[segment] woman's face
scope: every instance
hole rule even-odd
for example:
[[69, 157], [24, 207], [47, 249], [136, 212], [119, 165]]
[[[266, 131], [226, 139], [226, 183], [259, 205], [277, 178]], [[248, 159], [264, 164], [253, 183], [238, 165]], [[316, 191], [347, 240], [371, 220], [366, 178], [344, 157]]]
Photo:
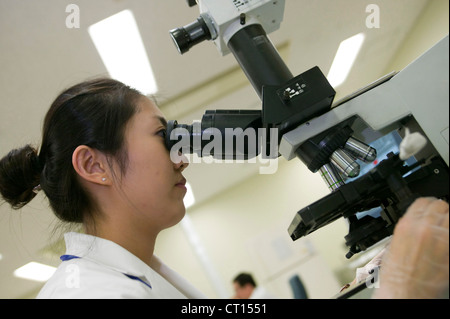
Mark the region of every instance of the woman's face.
[[174, 164], [170, 159], [169, 151], [166, 149], [164, 141], [166, 126], [166, 122], [162, 113], [154, 103], [146, 97], [141, 97], [138, 102], [139, 111], [135, 114], [127, 125], [125, 136], [125, 146], [128, 158], [128, 164], [120, 182], [119, 189], [138, 222], [140, 226], [151, 226], [161, 230], [174, 225], [182, 219], [185, 213], [183, 199], [186, 193], [186, 181], [181, 173], [187, 165], [182, 163]]

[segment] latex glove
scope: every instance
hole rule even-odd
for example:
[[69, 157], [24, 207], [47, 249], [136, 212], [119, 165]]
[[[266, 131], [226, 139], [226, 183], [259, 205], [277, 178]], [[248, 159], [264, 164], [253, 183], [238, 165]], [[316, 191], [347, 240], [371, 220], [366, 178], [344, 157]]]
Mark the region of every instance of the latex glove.
[[380, 276], [380, 286], [375, 290], [373, 298], [447, 298], [449, 289], [449, 207], [446, 202], [432, 198], [420, 198], [413, 203], [402, 218], [397, 223], [390, 246], [383, 259]]

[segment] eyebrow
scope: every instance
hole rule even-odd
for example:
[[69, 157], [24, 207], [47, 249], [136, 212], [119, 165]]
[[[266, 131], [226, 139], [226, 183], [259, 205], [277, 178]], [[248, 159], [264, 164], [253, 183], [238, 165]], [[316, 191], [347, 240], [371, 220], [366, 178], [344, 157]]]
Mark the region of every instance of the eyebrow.
[[164, 117], [160, 116], [155, 116], [161, 123], [166, 129], [167, 127], [167, 121]]

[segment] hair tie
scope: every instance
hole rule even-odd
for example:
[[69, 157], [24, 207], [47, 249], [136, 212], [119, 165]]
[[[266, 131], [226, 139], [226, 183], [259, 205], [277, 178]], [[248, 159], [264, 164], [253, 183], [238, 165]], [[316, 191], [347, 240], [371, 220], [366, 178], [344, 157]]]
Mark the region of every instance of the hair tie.
[[42, 188], [40, 184], [38, 184], [38, 185], [34, 187], [32, 191], [34, 192], [32, 193], [38, 194], [38, 192], [42, 190]]
[[[40, 174], [41, 174], [43, 170], [43, 166], [37, 153], [34, 152], [29, 155], [30, 157], [31, 164], [34, 171], [39, 173]], [[42, 190], [40, 183], [32, 189], [33, 193], [38, 194], [38, 192]]]

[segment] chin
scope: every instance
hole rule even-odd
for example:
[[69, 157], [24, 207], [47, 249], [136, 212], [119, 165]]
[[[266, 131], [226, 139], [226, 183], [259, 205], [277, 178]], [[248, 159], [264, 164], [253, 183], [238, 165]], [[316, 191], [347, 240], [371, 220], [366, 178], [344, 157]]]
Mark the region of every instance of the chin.
[[184, 218], [186, 211], [186, 210], [183, 203], [182, 207], [178, 208], [170, 215], [174, 217], [171, 220], [171, 222], [168, 227], [170, 227], [174, 226], [180, 222]]

